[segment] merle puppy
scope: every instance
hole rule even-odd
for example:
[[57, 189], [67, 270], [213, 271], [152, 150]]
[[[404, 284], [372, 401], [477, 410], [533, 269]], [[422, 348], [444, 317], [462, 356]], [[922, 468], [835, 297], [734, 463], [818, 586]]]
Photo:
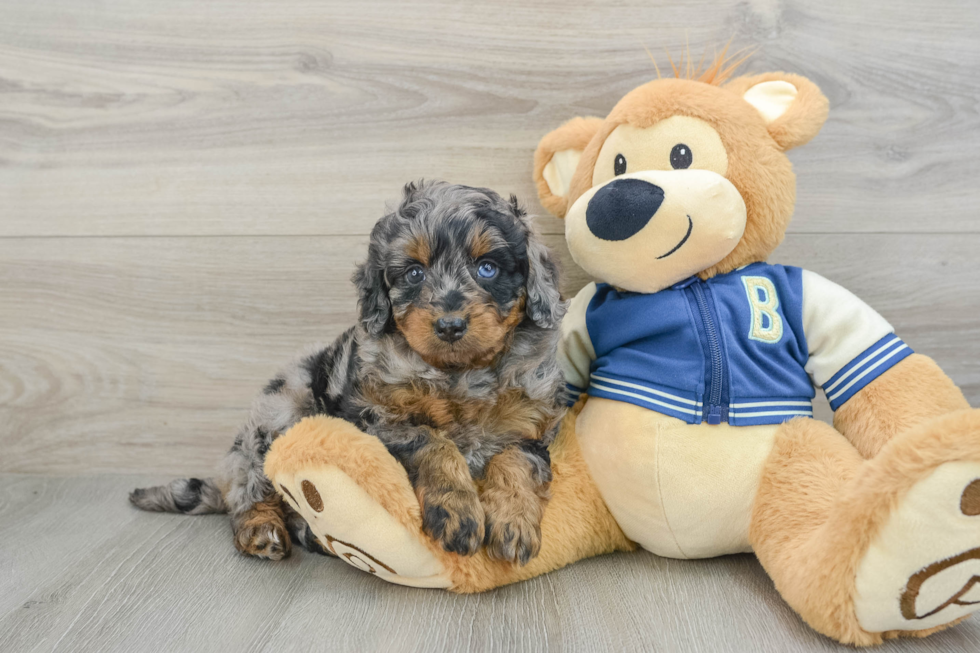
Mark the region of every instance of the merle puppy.
[[303, 520], [282, 501], [263, 472], [263, 458], [272, 441], [304, 417], [321, 413], [342, 418], [378, 437], [406, 468], [423, 509], [424, 529], [447, 550], [469, 556], [485, 543], [491, 557], [526, 564], [540, 549], [540, 525], [551, 477], [548, 451], [566, 402], [563, 378], [555, 358], [559, 323], [566, 308], [558, 290], [558, 270], [548, 249], [539, 242], [515, 197], [507, 201], [491, 190], [439, 183], [408, 184], [399, 208], [382, 218], [372, 230], [367, 261], [358, 267], [353, 279], [359, 294], [360, 321], [328, 347], [298, 360], [273, 379], [254, 402], [251, 413], [214, 479], [178, 479], [164, 486], [133, 490], [129, 500], [142, 509], [193, 514], [230, 512], [236, 546], [242, 553], [278, 560], [290, 552], [291, 538], [310, 550], [324, 552]]

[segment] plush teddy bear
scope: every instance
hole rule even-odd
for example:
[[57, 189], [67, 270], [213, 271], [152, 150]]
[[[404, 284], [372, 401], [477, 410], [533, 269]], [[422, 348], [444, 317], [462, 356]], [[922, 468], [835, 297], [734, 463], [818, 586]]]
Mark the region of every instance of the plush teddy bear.
[[[551, 571], [583, 557], [640, 546], [664, 557], [694, 558], [753, 551], [787, 602], [816, 630], [847, 644], [875, 644], [892, 635], [924, 636], [980, 610], [980, 411], [971, 410], [960, 391], [931, 359], [912, 352], [884, 319], [847, 290], [808, 270], [764, 263], [782, 239], [793, 211], [796, 181], [785, 152], [814, 138], [826, 119], [828, 102], [814, 83], [797, 75], [774, 73], [725, 80], [720, 60], [698, 79], [658, 79], [628, 92], [606, 118], [576, 118], [544, 137], [535, 154], [534, 178], [544, 207], [565, 220], [568, 245], [574, 260], [597, 280], [574, 297], [562, 328], [561, 361], [572, 391], [581, 395], [552, 447], [552, 498], [543, 518], [541, 554], [525, 566], [447, 553], [422, 533], [419, 506], [405, 472], [378, 441], [342, 421], [326, 417], [306, 419], [273, 444], [267, 458], [266, 473], [330, 551], [351, 564], [391, 582], [472, 593]], [[834, 426], [812, 419], [813, 386], [821, 386], [835, 412]]]

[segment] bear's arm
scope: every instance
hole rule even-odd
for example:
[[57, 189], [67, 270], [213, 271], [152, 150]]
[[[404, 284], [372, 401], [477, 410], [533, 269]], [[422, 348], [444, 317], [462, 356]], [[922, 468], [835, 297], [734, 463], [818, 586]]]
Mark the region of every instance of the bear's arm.
[[873, 457], [894, 436], [932, 417], [969, 407], [962, 393], [936, 363], [926, 356], [916, 354], [894, 334], [891, 326], [871, 308], [847, 290], [814, 273], [803, 270], [803, 321], [810, 357], [806, 368], [815, 384], [823, 387], [834, 411], [834, 426], [867, 458]]
[[558, 359], [564, 374], [570, 392], [569, 405], [574, 404], [589, 385], [590, 367], [596, 356], [586, 324], [586, 312], [596, 291], [596, 284], [592, 282], [585, 286], [571, 301], [561, 326], [561, 337], [558, 348]]
[[815, 273], [806, 270], [802, 272], [803, 298], [803, 325], [809, 356], [805, 368], [815, 386], [823, 388], [833, 410], [837, 411], [857, 393], [900, 361], [912, 354], [911, 349], [895, 335], [892, 326], [874, 310], [851, 292]]

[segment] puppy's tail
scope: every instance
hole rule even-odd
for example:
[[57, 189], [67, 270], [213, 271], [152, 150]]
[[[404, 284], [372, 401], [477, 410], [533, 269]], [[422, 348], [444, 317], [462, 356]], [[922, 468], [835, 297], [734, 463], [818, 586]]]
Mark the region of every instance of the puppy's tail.
[[167, 485], [134, 489], [129, 496], [130, 503], [145, 511], [174, 512], [193, 515], [215, 513], [224, 513], [228, 511], [221, 491], [212, 478], [190, 478], [188, 479], [175, 479]]

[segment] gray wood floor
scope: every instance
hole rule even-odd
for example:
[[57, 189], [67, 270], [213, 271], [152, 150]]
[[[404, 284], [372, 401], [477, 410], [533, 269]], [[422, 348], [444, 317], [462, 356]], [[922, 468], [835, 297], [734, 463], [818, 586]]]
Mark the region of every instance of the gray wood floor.
[[[472, 597], [392, 586], [334, 559], [299, 553], [279, 563], [242, 558], [233, 550], [226, 516], [189, 517], [137, 512], [118, 499], [131, 487], [165, 477], [112, 475], [77, 477], [0, 474], [0, 575], [0, 651], [62, 650], [67, 651], [289, 651], [300, 650], [373, 651], [629, 651], [826, 651], [844, 649], [808, 629], [775, 594], [767, 576], [752, 556], [743, 555], [704, 561], [672, 561], [643, 552], [590, 559], [543, 577]], [[925, 640], [888, 642], [886, 651], [980, 651], [980, 625], [976, 620]]]
[[[354, 318], [349, 276], [374, 221], [410, 178], [439, 177], [515, 193], [540, 214], [530, 178], [532, 148], [543, 134], [575, 114], [605, 114], [622, 94], [655, 75], [644, 46], [666, 63], [663, 47], [695, 53], [726, 42], [757, 49], [745, 71], [786, 70], [814, 78], [831, 100], [831, 119], [816, 141], [791, 154], [799, 179], [797, 216], [775, 260], [811, 268], [854, 290], [882, 312], [914, 348], [935, 358], [980, 406], [980, 111], [980, 3], [957, 0], [822, 0], [624, 0], [606, 4], [576, 0], [484, 2], [147, 0], [0, 0], [0, 650], [602, 650], [822, 650], [836, 647], [806, 628], [781, 601], [753, 558], [745, 556], [700, 562], [669, 561], [642, 553], [594, 559], [542, 578], [473, 598], [386, 586], [332, 560], [299, 556], [277, 565], [242, 559], [232, 551], [226, 520], [140, 514], [124, 503], [129, 487], [172, 474], [206, 474], [225, 449], [254, 392], [297, 348], [336, 337]], [[889, 643], [887, 650], [980, 650], [980, 618], [950, 631], [920, 642]], [[542, 217], [539, 225], [565, 260], [569, 293], [586, 281], [563, 250], [560, 222]]]

